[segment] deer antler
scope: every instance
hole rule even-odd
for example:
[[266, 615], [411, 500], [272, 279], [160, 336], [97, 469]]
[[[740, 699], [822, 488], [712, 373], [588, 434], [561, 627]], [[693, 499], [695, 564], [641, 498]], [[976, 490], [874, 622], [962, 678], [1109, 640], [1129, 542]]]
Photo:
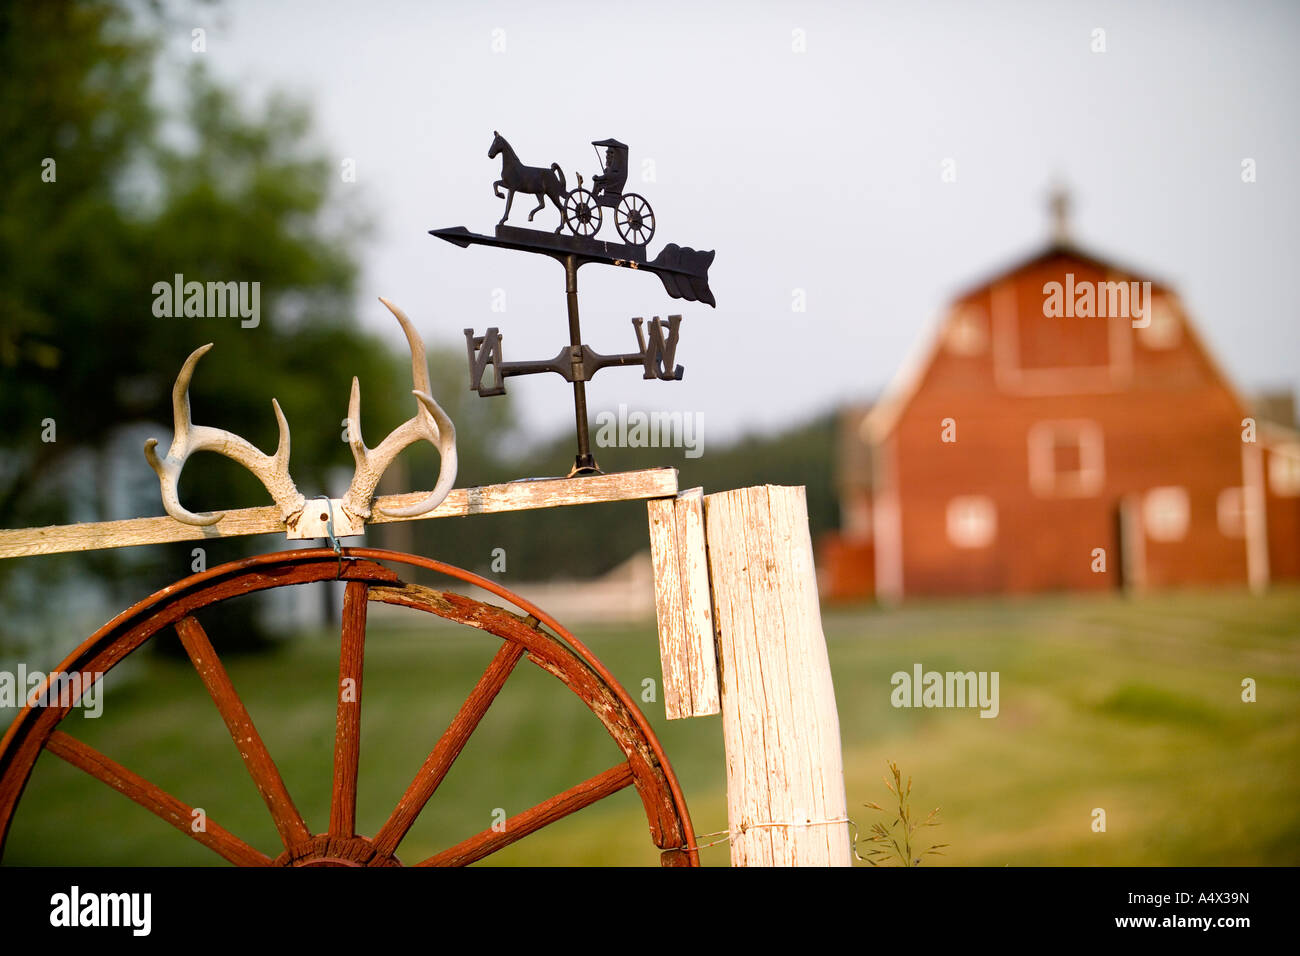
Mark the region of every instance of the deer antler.
[[[189, 455], [196, 451], [214, 451], [240, 463], [260, 479], [278, 505], [291, 537], [312, 533], [312, 526], [298, 527], [306, 501], [288, 474], [290, 444], [288, 424], [277, 400], [271, 400], [279, 427], [279, 441], [275, 455], [266, 455], [244, 439], [223, 429], [193, 425], [188, 390], [198, 360], [212, 347], [211, 342], [195, 350], [184, 363], [172, 391], [175, 433], [166, 457], [160, 459], [155, 450], [157, 439], [147, 439], [144, 450], [147, 460], [160, 478], [164, 508], [171, 517], [186, 524], [205, 526], [217, 523], [225, 513], [194, 514], [179, 504], [178, 479]], [[413, 392], [418, 402], [415, 416], [389, 434], [376, 449], [368, 449], [361, 438], [359, 381], [353, 378], [348, 417], [348, 439], [357, 467], [341, 507], [357, 521], [356, 535], [370, 516], [373, 493], [385, 470], [405, 447], [423, 438], [436, 446], [441, 456], [440, 476], [432, 492], [421, 501], [405, 508], [384, 509], [385, 514], [404, 517], [418, 516], [433, 510], [445, 499], [456, 479], [457, 465], [454, 424], [430, 394], [430, 382], [424, 344], [403, 311], [381, 298], [402, 326], [412, 354]]]
[[156, 439], [147, 439], [144, 450], [147, 460], [160, 479], [164, 508], [170, 516], [183, 523], [200, 526], [212, 525], [223, 517], [224, 512], [201, 514], [192, 513], [179, 504], [178, 480], [188, 456], [196, 451], [212, 451], [232, 459], [241, 464], [261, 480], [276, 502], [287, 525], [293, 528], [306, 503], [288, 473], [290, 442], [288, 424], [277, 400], [271, 400], [279, 427], [279, 441], [275, 454], [268, 456], [244, 439], [225, 430], [193, 424], [188, 390], [197, 362], [213, 346], [209, 343], [193, 351], [183, 365], [173, 388], [174, 436], [165, 458], [160, 459], [155, 451]]
[[343, 502], [344, 510], [363, 520], [370, 516], [374, 491], [384, 471], [404, 448], [423, 438], [439, 449], [441, 462], [438, 480], [432, 492], [421, 501], [405, 508], [381, 509], [386, 514], [405, 517], [422, 515], [436, 508], [450, 492], [457, 476], [457, 459], [454, 424], [430, 394], [430, 381], [423, 342], [408, 318], [400, 309], [381, 297], [380, 301], [394, 314], [406, 335], [412, 356], [413, 392], [417, 400], [417, 414], [392, 432], [374, 449], [367, 448], [362, 438], [360, 423], [360, 392], [357, 378], [353, 378], [347, 423], [349, 441], [356, 463], [354, 476]]

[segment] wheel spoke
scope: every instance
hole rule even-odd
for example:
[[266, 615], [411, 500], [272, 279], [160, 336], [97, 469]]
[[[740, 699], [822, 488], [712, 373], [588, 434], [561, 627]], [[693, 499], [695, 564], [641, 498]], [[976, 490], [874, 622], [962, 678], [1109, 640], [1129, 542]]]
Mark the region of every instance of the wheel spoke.
[[619, 791], [635, 781], [630, 763], [624, 762], [563, 792], [507, 820], [502, 830], [498, 831], [490, 828], [441, 853], [420, 862], [417, 866], [464, 866], [475, 862], [519, 840], [540, 829]]
[[525, 646], [507, 639], [503, 644], [401, 798], [389, 819], [372, 841], [380, 852], [391, 856], [442, 781], [525, 651]]
[[269, 866], [273, 861], [212, 821], [205, 819], [205, 826], [196, 832], [194, 809], [160, 788], [87, 745], [63, 732], [55, 730], [47, 740], [46, 749], [121, 793], [232, 863], [241, 866]]
[[311, 836], [253, 722], [203, 628], [193, 616], [185, 616], [175, 626], [183, 645], [218, 709], [257, 788], [272, 815], [275, 825], [286, 848]]
[[346, 587], [342, 617], [342, 631], [334, 760], [334, 771], [329, 830], [331, 836], [354, 837], [357, 781], [359, 761], [362, 679], [367, 608], [367, 584], [359, 581], [349, 581]]

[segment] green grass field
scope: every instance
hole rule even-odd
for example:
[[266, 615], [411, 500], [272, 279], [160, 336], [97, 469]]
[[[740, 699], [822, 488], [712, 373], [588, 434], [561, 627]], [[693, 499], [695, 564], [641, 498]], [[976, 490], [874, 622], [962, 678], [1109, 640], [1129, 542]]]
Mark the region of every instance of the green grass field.
[[[935, 839], [952, 845], [942, 865], [1243, 865], [1300, 863], [1300, 590], [1253, 598], [1240, 593], [1167, 595], [1136, 600], [1071, 598], [919, 604], [898, 609], [827, 610], [824, 619], [839, 706], [850, 816], [869, 825], [868, 800], [888, 804], [881, 777], [890, 758], [913, 778], [916, 809], [943, 806]], [[412, 862], [489, 826], [497, 807], [512, 815], [612, 765], [620, 755], [594, 717], [551, 677], [522, 663], [398, 853]], [[149, 778], [271, 856], [279, 850], [275, 831], [205, 690], [189, 665], [137, 654], [123, 680], [110, 681], [101, 720], [71, 716], [63, 728]], [[359, 831], [376, 830], [494, 651], [497, 639], [442, 624], [425, 631], [371, 629], [365, 673]], [[19, 807], [5, 853], [5, 864], [209, 864], [223, 861], [107, 787], [45, 753]], [[337, 639], [316, 635], [269, 654], [228, 661], [233, 678], [310, 827], [326, 828], [331, 772]], [[657, 860], [635, 792], [626, 790], [489, 858], [493, 864], [654, 864]], [[677, 771], [700, 833], [725, 829], [725, 779], [719, 717], [665, 722], [661, 703], [644, 705]], [[1000, 715], [982, 720], [976, 710], [894, 709], [889, 675], [918, 663], [928, 670], [999, 671]], [[636, 698], [659, 670], [653, 624], [577, 631]], [[1242, 678], [1257, 680], [1258, 702], [1241, 702]], [[708, 864], [728, 863], [726, 844], [702, 851]], [[1092, 832], [1092, 809], [1106, 810], [1107, 832]]]

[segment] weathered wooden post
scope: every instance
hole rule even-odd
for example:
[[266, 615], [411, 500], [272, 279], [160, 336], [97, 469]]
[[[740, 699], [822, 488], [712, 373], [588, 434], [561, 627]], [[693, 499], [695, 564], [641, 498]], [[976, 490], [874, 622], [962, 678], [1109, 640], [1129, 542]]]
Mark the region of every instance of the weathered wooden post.
[[[760, 486], [700, 496], [698, 490], [669, 501], [650, 501], [651, 540], [654, 555], [666, 705], [669, 717], [699, 716], [721, 710], [726, 754], [729, 827], [732, 865], [851, 865], [839, 725], [818, 601], [803, 487]], [[695, 596], [707, 585], [712, 634], [704, 635]], [[714, 670], [715, 647], [720, 695], [710, 697], [699, 678]], [[703, 535], [696, 535], [688, 517], [702, 499]], [[667, 536], [670, 515], [674, 519], [675, 537]]]
[[668, 719], [717, 714], [720, 708], [712, 603], [709, 584], [702, 490], [696, 487], [674, 497], [648, 501], [652, 561], [654, 574], [660, 651], [664, 681], [664, 705]]

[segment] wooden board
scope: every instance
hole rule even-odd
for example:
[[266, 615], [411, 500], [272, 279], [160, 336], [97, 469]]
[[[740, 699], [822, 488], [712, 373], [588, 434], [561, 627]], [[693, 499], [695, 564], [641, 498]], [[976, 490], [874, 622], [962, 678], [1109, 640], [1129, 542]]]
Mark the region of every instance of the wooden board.
[[676, 499], [658, 499], [648, 502], [649, 522], [666, 716], [670, 719], [718, 714], [720, 707], [714, 633], [705, 538], [702, 489], [697, 488], [681, 493]]
[[[455, 490], [432, 512], [412, 519], [385, 515], [377, 509], [406, 506], [422, 499], [427, 491], [376, 497], [373, 524], [428, 519], [675, 496], [678, 489], [676, 468], [659, 468], [621, 473], [565, 478], [534, 479]], [[186, 525], [167, 516], [0, 531], [0, 559], [35, 555], [114, 548], [192, 540], [221, 539], [264, 533], [286, 533], [278, 508], [271, 506], [229, 510], [217, 524], [205, 527]]]
[[733, 865], [851, 866], [839, 725], [819, 606], [803, 487], [761, 486], [713, 494], [704, 498], [706, 534], [719, 651], [722, 720], [726, 755], [729, 830]]

